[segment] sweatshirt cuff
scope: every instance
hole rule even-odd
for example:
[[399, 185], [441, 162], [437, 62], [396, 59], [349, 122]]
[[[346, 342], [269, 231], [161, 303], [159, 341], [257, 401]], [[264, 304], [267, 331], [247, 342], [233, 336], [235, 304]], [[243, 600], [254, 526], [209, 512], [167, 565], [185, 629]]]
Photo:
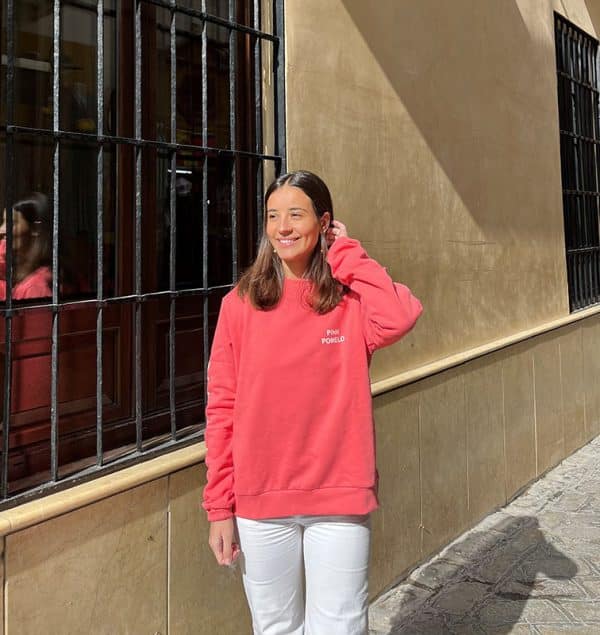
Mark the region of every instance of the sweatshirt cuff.
[[[352, 274], [356, 262], [366, 255], [360, 242], [356, 239], [348, 237], [341, 237], [336, 239], [327, 252], [327, 261], [331, 268], [333, 277], [343, 284], [349, 285], [353, 277]], [[349, 262], [347, 262], [347, 254], [352, 254]]]
[[347, 236], [343, 236], [336, 239], [331, 245], [328, 249], [327, 256], [328, 261], [331, 257], [335, 258], [336, 253], [345, 246], [361, 246], [359, 240], [351, 238]]
[[233, 512], [229, 509], [217, 509], [208, 511], [207, 512], [208, 521], [211, 522], [217, 521], [226, 520], [233, 517]]

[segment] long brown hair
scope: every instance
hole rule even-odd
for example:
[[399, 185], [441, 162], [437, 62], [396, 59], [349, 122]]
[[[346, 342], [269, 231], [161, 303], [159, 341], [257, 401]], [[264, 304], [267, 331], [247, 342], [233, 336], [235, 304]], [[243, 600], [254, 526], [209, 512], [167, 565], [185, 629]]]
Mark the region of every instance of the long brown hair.
[[[266, 234], [266, 214], [256, 260], [241, 276], [238, 286], [239, 297], [247, 296], [254, 307], [260, 310], [268, 310], [276, 306], [282, 297], [283, 285], [285, 276], [281, 260], [275, 252]], [[346, 291], [345, 287], [333, 278], [326, 256], [328, 247], [325, 234], [321, 233], [319, 241], [315, 247], [305, 277], [312, 282], [312, 296], [308, 299], [311, 307], [316, 313], [323, 314], [335, 308]], [[264, 197], [265, 210], [271, 193], [285, 185], [297, 187], [303, 191], [311, 201], [315, 214], [319, 220], [328, 211], [333, 221], [333, 206], [330, 192], [323, 180], [313, 173], [301, 170], [284, 174], [277, 178], [268, 188]]]
[[14, 277], [14, 283], [19, 282], [29, 275], [39, 267], [50, 266], [52, 262], [51, 223], [48, 199], [43, 193], [34, 192], [20, 200], [13, 205], [13, 210], [20, 212], [29, 225], [30, 229], [34, 238], [27, 257], [27, 261], [30, 268], [24, 270], [15, 266]]

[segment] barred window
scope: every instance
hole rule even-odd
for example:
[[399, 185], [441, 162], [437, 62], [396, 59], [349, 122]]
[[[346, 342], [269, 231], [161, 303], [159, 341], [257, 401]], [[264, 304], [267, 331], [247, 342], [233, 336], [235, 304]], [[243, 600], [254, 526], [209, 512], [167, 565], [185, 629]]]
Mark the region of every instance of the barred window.
[[221, 299], [253, 257], [261, 222], [263, 185], [284, 170], [282, 0], [3, 0], [1, 16], [0, 155], [2, 215], [0, 234], [0, 366], [2, 427], [0, 506], [9, 506], [32, 497], [202, 439], [207, 357]]
[[555, 31], [562, 179], [567, 268], [570, 307], [572, 311], [600, 302], [600, 243], [599, 220], [600, 205], [599, 150], [600, 136], [598, 114], [598, 42], [559, 15], [555, 13]]

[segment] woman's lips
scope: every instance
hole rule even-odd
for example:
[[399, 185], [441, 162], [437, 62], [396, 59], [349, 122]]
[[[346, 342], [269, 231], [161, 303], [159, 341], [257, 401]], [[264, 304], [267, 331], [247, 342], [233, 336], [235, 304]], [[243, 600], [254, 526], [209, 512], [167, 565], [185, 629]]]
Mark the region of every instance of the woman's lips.
[[289, 239], [281, 239], [281, 238], [277, 241], [283, 246], [289, 246], [293, 245], [297, 238]]

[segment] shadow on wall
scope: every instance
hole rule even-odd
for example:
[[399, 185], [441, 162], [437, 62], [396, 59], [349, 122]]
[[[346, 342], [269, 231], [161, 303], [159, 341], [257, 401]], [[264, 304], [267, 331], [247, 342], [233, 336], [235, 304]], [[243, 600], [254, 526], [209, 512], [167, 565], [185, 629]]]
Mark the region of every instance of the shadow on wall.
[[507, 634], [519, 623], [523, 621], [528, 599], [559, 601], [568, 595], [565, 581], [577, 575], [577, 565], [553, 545], [547, 542], [536, 518], [530, 516], [508, 518], [486, 530], [472, 533], [465, 539], [450, 546], [443, 554], [441, 560], [436, 560], [414, 573], [411, 578], [426, 586], [433, 586], [428, 581], [436, 579], [436, 569], [441, 565], [459, 565], [451, 580], [446, 579], [419, 611], [406, 618], [406, 607], [398, 607], [398, 620], [391, 619], [392, 631], [396, 634], [457, 632]]
[[[519, 231], [529, 230], [537, 235], [545, 229], [539, 222], [539, 215], [515, 214], [520, 205], [547, 209], [548, 191], [532, 185], [532, 175], [536, 182], [556, 182], [556, 191], [551, 193], [560, 204], [560, 184], [555, 57], [551, 5], [534, 10], [540, 15], [533, 20], [537, 30], [531, 33], [515, 1], [495, 2], [492, 10], [489, 3], [475, 0], [400, 2], [393, 0], [379, 2], [376, 11], [364, 0], [343, 0], [344, 6], [442, 169], [476, 222], [486, 231], [506, 225], [506, 212], [502, 213], [502, 206], [510, 205], [513, 219], [518, 216]], [[550, 157], [541, 163], [539, 156]]]
[[589, 14], [589, 15], [596, 34], [592, 33], [597, 39], [600, 35], [600, 6], [597, 0], [585, 0], [585, 5]]

